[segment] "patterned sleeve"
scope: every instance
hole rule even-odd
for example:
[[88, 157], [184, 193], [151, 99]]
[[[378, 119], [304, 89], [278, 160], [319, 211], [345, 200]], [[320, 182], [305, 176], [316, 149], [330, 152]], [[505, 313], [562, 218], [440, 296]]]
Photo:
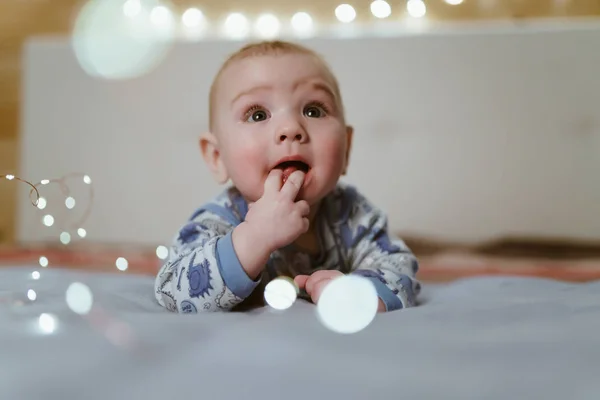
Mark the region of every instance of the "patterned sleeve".
[[416, 277], [419, 265], [417, 259], [403, 241], [398, 238], [389, 238], [387, 217], [384, 213], [370, 205], [364, 198], [359, 198], [362, 204], [357, 207], [358, 210], [353, 218], [355, 227], [354, 245], [352, 247], [352, 263], [351, 267], [352, 273], [366, 277], [373, 282], [380, 298], [385, 305], [387, 311], [411, 307], [416, 304], [416, 298], [422, 288]]
[[230, 310], [250, 295], [260, 282], [260, 278], [255, 282], [246, 274], [233, 248], [232, 235], [233, 225], [210, 211], [202, 211], [194, 216], [186, 225], [181, 228], [170, 249], [168, 259], [159, 272], [155, 281], [155, 294], [159, 304], [173, 312], [188, 313], [224, 311]]

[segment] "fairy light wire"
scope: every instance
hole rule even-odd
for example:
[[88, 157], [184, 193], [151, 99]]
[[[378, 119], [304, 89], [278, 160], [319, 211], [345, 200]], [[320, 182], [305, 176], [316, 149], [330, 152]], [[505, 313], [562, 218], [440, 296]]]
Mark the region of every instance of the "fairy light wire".
[[[37, 207], [39, 203], [40, 195], [37, 185], [35, 185], [29, 181], [12, 174], [8, 174], [4, 175], [0, 175], [0, 179], [5, 179], [9, 181], [18, 181], [22, 183], [24, 183], [31, 187], [29, 197], [34, 207]], [[33, 193], [34, 194], [35, 192], [36, 197], [33, 201], [31, 197]]]

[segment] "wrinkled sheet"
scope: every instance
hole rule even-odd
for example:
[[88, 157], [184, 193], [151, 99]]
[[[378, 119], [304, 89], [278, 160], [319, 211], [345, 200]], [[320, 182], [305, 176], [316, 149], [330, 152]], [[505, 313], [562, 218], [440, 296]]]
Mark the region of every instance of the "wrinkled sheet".
[[[316, 317], [314, 305], [299, 301], [284, 313], [265, 308], [245, 313], [177, 315], [164, 311], [153, 299], [153, 277], [122, 274], [101, 274], [51, 268], [41, 270], [40, 280], [31, 279], [32, 268], [0, 268], [0, 400], [131, 399], [241, 399], [282, 400], [305, 399], [600, 399], [600, 282], [577, 284], [530, 278], [492, 277], [473, 278], [442, 285], [424, 285], [422, 304], [415, 308], [379, 315], [367, 329], [354, 335], [340, 335], [326, 330]], [[68, 308], [64, 295], [69, 284], [76, 281], [86, 283], [94, 294], [94, 307], [88, 316], [77, 315]], [[42, 334], [37, 323], [41, 312], [56, 315], [56, 330], [51, 334]], [[38, 298], [31, 303], [26, 296], [28, 289], [34, 289]]]

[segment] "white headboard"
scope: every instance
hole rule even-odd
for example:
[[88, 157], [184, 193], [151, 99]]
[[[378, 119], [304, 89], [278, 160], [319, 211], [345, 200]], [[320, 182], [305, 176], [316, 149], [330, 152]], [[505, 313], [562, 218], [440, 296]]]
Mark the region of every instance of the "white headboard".
[[[310, 40], [305, 43], [324, 54], [340, 80], [350, 123], [357, 128], [348, 181], [357, 184], [366, 195], [388, 212], [392, 230], [463, 241], [482, 240], [504, 234], [525, 234], [600, 240], [600, 24], [537, 31], [520, 29], [380, 38]], [[21, 175], [35, 181], [80, 170], [93, 178], [96, 194], [93, 212], [86, 225], [89, 241], [150, 244], [167, 242], [193, 210], [221, 190], [210, 179], [197, 148], [197, 135], [207, 127], [207, 93], [212, 78], [223, 58], [241, 44], [232, 42], [178, 43], [158, 69], [136, 80], [112, 82], [89, 78], [78, 65], [67, 39], [38, 39], [27, 44], [25, 56]], [[56, 240], [59, 232], [40, 223], [43, 212], [30, 207], [24, 190], [18, 219], [20, 241]]]

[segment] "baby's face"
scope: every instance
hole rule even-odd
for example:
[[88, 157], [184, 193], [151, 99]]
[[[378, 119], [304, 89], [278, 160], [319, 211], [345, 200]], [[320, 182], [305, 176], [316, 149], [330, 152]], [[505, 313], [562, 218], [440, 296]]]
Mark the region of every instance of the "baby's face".
[[249, 201], [256, 201], [262, 196], [264, 182], [272, 169], [277, 168], [284, 170], [284, 180], [295, 168], [306, 171], [305, 182], [297, 198], [306, 200], [312, 205], [316, 204], [333, 189], [346, 167], [351, 137], [351, 129], [346, 126], [340, 99], [335, 95], [334, 83], [322, 65], [310, 55], [288, 54], [273, 56], [258, 56], [236, 61], [223, 72], [216, 89], [214, 115], [214, 131], [217, 136], [222, 160], [233, 183]]

